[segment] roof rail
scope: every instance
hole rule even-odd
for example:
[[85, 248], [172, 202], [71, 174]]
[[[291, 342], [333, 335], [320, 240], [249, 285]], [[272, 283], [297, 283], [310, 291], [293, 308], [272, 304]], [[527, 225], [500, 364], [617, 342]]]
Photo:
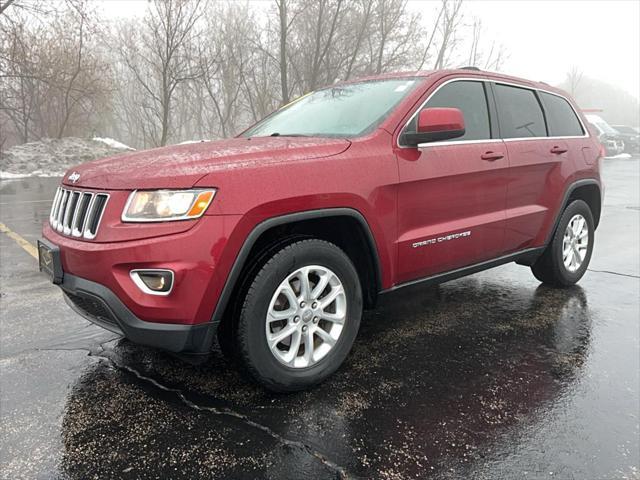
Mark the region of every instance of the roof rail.
[[463, 66], [465, 67], [460, 67], [460, 69], [466, 70], [481, 71], [481, 69], [475, 66]]

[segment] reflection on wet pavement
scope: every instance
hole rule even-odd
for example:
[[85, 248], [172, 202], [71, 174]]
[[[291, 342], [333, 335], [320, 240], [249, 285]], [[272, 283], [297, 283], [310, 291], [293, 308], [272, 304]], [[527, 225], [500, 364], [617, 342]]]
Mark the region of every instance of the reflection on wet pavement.
[[[467, 465], [482, 458], [496, 435], [505, 433], [510, 426], [536, 422], [531, 418], [553, 406], [580, 376], [589, 348], [591, 318], [584, 293], [580, 288], [559, 292], [540, 287], [531, 294], [502, 286], [468, 281], [454, 287], [400, 294], [365, 320], [360, 339], [347, 366], [325, 384], [311, 392], [287, 396], [268, 394], [246, 381], [220, 357], [201, 367], [189, 367], [169, 356], [119, 341], [98, 354], [110, 360], [95, 364], [79, 378], [67, 403], [62, 431], [64, 444], [63, 469], [73, 477], [84, 478], [96, 469], [110, 476], [130, 472], [132, 478], [168, 471], [177, 463], [183, 465], [173, 476], [187, 479], [223, 468], [226, 476], [236, 478], [284, 478], [293, 468], [298, 478], [334, 478], [338, 476], [378, 476], [390, 478], [421, 477], [425, 472], [451, 469], [454, 464], [461, 474]], [[407, 305], [417, 293], [421, 298], [419, 309]], [[101, 458], [100, 451], [119, 451], [121, 456]], [[191, 469], [186, 469], [180, 458], [188, 458]]]
[[[618, 254], [634, 259], [620, 275], [592, 271], [573, 289], [555, 290], [539, 285], [526, 268], [510, 265], [433, 288], [412, 287], [381, 298], [378, 308], [366, 313], [356, 345], [346, 364], [328, 381], [313, 390], [291, 395], [270, 394], [252, 383], [218, 353], [206, 364], [192, 367], [167, 354], [131, 344], [79, 319], [64, 305], [59, 293], [35, 272], [35, 262], [7, 238], [0, 238], [2, 253], [2, 453], [0, 471], [2, 478], [332, 478], [603, 478], [638, 478], [639, 327], [637, 261], [637, 242], [616, 240]], [[605, 212], [597, 243], [608, 246], [622, 209], [638, 204], [631, 189], [630, 202], [615, 203]], [[4, 221], [5, 207], [0, 219], [25, 236], [38, 234], [33, 218]], [[593, 270], [616, 270], [610, 264], [593, 262]], [[616, 252], [607, 250], [602, 257], [617, 259]], [[32, 207], [46, 213], [48, 203]], [[625, 222], [638, 224], [637, 216]]]

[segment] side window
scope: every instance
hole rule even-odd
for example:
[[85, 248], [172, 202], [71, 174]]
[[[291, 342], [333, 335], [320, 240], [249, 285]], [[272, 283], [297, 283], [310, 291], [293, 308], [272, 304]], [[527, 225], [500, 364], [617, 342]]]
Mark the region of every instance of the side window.
[[549, 136], [580, 136], [584, 135], [583, 129], [577, 117], [575, 112], [571, 106], [564, 98], [543, 92], [539, 92], [540, 98], [544, 106], [549, 127]]
[[501, 130], [502, 138], [510, 138], [543, 137], [547, 135], [543, 113], [539, 103], [533, 91], [525, 88], [515, 87], [499, 84], [495, 84], [495, 88], [498, 113]]
[[[457, 108], [461, 110], [463, 114], [465, 123], [465, 134], [450, 141], [470, 140], [491, 139], [491, 133], [487, 101], [483, 83], [478, 81], [457, 81], [448, 84], [439, 89], [429, 100], [423, 108], [438, 107], [448, 107]], [[405, 130], [407, 132], [416, 132], [417, 114], [410, 122]]]

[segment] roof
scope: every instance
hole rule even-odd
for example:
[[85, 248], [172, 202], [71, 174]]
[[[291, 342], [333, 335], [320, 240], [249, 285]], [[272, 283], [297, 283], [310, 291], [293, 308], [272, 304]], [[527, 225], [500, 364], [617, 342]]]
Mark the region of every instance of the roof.
[[397, 78], [434, 77], [440, 78], [452, 75], [458, 75], [468, 77], [474, 77], [487, 78], [492, 80], [510, 82], [526, 85], [535, 88], [546, 90], [555, 91], [567, 95], [563, 91], [544, 82], [528, 80], [523, 78], [500, 73], [466, 68], [458, 68], [456, 69], [426, 70], [420, 71], [412, 71], [390, 72], [376, 75], [372, 75], [351, 79], [340, 83], [346, 84], [364, 81], [368, 81]]

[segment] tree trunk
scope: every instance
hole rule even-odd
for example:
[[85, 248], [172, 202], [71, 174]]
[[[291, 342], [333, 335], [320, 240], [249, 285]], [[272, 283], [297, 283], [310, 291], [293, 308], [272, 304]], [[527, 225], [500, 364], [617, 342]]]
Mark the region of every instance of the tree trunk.
[[286, 104], [289, 103], [288, 71], [287, 58], [287, 35], [288, 31], [287, 14], [287, 0], [280, 0], [277, 4], [279, 10], [280, 32], [279, 59], [280, 57], [280, 78], [281, 88], [282, 104]]

